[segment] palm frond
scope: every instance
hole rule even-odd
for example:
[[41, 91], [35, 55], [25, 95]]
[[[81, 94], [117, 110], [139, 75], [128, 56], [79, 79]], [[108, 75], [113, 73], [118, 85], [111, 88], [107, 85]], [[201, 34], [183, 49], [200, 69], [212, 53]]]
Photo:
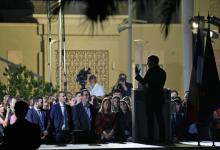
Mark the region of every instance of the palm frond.
[[163, 24], [161, 26], [161, 31], [163, 34], [165, 39], [166, 39], [169, 33], [169, 29], [173, 16], [174, 13], [178, 11], [181, 3], [181, 0], [163, 0], [160, 5], [161, 9], [160, 15], [162, 20], [161, 20]]

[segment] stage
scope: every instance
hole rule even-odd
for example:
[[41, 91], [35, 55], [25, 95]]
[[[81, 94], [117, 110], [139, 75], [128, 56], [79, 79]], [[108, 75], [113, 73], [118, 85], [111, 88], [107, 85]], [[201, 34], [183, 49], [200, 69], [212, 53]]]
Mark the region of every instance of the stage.
[[208, 141], [205, 141], [201, 142], [201, 147], [197, 146], [197, 142], [193, 142], [193, 141], [191, 142], [181, 142], [171, 145], [153, 145], [134, 143], [130, 142], [122, 143], [117, 143], [99, 144], [76, 144], [58, 145], [41, 145], [39, 149], [40, 150], [48, 150], [61, 149], [59, 150], [66, 149], [73, 149], [78, 150], [76, 149], [85, 150], [91, 150], [89, 149], [98, 150], [103, 150], [107, 149], [118, 150], [124, 149], [135, 150], [151, 150], [149, 149], [156, 150], [166, 150], [164, 149], [171, 150], [179, 150], [177, 149], [184, 150], [199, 150], [197, 149], [204, 150], [209, 149], [213, 150], [220, 149], [220, 142], [215, 142], [215, 147], [212, 146], [212, 142]]

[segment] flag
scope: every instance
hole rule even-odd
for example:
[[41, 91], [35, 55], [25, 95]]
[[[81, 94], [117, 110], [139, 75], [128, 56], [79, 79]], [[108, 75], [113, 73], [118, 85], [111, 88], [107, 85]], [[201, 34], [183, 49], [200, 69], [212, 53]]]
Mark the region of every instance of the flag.
[[204, 64], [202, 78], [202, 96], [201, 103], [200, 108], [201, 106], [201, 111], [208, 113], [210, 113], [219, 106], [220, 102], [220, 85], [218, 73], [216, 63], [210, 35], [210, 28], [208, 28], [206, 39], [206, 44], [204, 56]]
[[193, 53], [193, 65], [191, 75], [189, 90], [189, 97], [187, 103], [187, 122], [190, 123], [194, 122], [198, 120], [198, 114], [200, 95], [201, 95], [200, 90], [201, 89], [200, 86], [202, 82], [203, 63], [203, 55], [204, 51], [203, 42], [201, 36], [200, 30], [198, 27], [196, 39], [195, 43], [196, 43], [194, 52]]

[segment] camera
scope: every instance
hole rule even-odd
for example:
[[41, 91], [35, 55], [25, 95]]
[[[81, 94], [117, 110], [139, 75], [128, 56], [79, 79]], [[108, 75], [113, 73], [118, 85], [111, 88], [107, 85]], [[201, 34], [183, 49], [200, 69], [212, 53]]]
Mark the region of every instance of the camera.
[[84, 68], [82, 69], [81, 69], [77, 75], [76, 81], [80, 84], [82, 90], [83, 89], [84, 89], [86, 85], [86, 81], [89, 73], [90, 74], [91, 74], [91, 70], [89, 67], [87, 70]]
[[124, 82], [125, 82], [126, 79], [124, 77], [120, 77], [119, 81]]

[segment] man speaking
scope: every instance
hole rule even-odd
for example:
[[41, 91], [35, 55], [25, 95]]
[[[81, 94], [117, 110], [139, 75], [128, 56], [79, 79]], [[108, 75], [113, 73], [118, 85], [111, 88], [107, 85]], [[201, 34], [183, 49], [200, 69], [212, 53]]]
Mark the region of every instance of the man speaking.
[[155, 128], [154, 119], [154, 115], [156, 116], [157, 124], [158, 122], [159, 134], [159, 141], [160, 143], [165, 142], [165, 126], [164, 119], [162, 111], [163, 106], [165, 99], [164, 101], [163, 89], [166, 79], [166, 72], [158, 65], [159, 63], [159, 59], [156, 55], [152, 55], [148, 57], [147, 64], [149, 68], [146, 73], [143, 79], [140, 74], [139, 75], [140, 71], [136, 66], [135, 71], [136, 75], [135, 79], [140, 83], [143, 85], [145, 93], [147, 93], [146, 100], [146, 111], [148, 126], [148, 138], [149, 138], [147, 142], [155, 142], [154, 137], [154, 126]]

